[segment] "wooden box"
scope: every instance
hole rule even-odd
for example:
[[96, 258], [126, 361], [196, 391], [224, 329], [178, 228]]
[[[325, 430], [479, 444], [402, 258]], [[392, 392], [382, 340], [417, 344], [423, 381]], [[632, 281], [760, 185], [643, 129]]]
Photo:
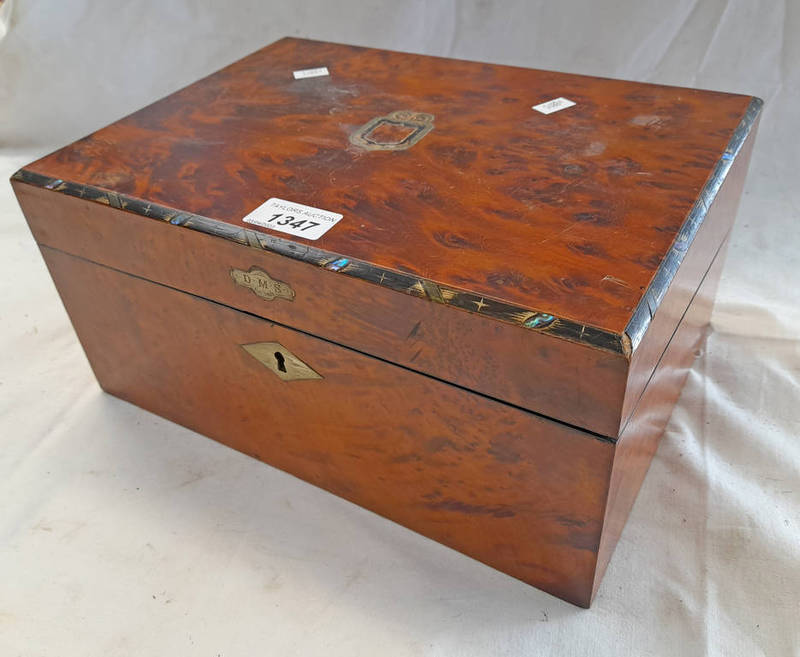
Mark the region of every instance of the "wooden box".
[[587, 607], [591, 602], [706, 327], [762, 104], [753, 97], [489, 65], [286, 38], [17, 172], [11, 182], [102, 389], [311, 482], [563, 599]]

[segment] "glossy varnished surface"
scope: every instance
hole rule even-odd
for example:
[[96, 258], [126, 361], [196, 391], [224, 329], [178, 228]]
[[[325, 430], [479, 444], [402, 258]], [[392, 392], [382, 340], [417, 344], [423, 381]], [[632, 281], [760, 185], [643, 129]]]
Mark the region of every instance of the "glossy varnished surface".
[[[590, 602], [614, 447], [580, 431], [235, 310], [44, 247], [42, 251], [96, 375], [105, 390], [300, 477], [575, 604], [587, 606]], [[281, 344], [323, 378], [284, 382], [241, 347], [263, 342]]]
[[[324, 268], [310, 267], [302, 262], [195, 231], [178, 229], [164, 221], [143, 221], [133, 213], [15, 181], [18, 198], [38, 243], [83, 257], [88, 260], [202, 296], [312, 334], [536, 412], [608, 436], [617, 436], [629, 362], [622, 355], [563, 340], [554, 340], [540, 331], [520, 330], [514, 325], [459, 311], [411, 295], [399, 294]], [[288, 282], [295, 294], [292, 300], [261, 298], [245, 287], [236, 285], [230, 274], [232, 268], [247, 271], [256, 266], [276, 280]], [[198, 254], [194, 257], [172, 257], [179, 254]]]
[[[272, 195], [344, 214], [346, 217], [312, 246], [477, 294], [476, 313], [496, 299], [621, 334], [747, 109], [750, 97], [477, 64], [290, 39], [283, 40], [188, 88], [26, 168], [33, 173], [110, 190], [242, 227], [241, 218]], [[406, 151], [368, 151], [349, 142], [350, 134], [374, 118], [399, 109], [434, 114], [434, 129]], [[530, 106], [560, 95], [576, 101], [575, 106], [547, 116], [534, 112]], [[291, 71], [325, 64], [331, 76], [294, 81]]]

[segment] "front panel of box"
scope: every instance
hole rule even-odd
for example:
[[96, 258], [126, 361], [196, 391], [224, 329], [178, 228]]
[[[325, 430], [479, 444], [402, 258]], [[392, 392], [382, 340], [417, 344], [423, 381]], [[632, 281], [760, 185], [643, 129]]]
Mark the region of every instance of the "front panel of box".
[[44, 246], [42, 252], [97, 377], [105, 390], [302, 478], [536, 586], [583, 606], [590, 602], [614, 445], [584, 432], [216, 303], [86, 261]]

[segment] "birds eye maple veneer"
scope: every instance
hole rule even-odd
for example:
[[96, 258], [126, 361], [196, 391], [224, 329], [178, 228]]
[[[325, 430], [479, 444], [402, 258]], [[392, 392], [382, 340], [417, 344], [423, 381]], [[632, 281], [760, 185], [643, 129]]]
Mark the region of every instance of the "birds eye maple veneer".
[[98, 380], [105, 390], [311, 482], [572, 603], [590, 605], [706, 327], [762, 104], [754, 97], [490, 65], [285, 38], [24, 168], [11, 178], [15, 192]]

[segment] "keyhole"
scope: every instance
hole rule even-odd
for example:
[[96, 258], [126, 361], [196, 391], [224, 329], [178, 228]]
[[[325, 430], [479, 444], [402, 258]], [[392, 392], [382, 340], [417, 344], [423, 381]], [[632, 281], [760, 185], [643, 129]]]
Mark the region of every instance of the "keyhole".
[[285, 359], [284, 355], [281, 352], [277, 351], [274, 354], [274, 355], [277, 362], [277, 366], [278, 370], [285, 373], [286, 372]]

